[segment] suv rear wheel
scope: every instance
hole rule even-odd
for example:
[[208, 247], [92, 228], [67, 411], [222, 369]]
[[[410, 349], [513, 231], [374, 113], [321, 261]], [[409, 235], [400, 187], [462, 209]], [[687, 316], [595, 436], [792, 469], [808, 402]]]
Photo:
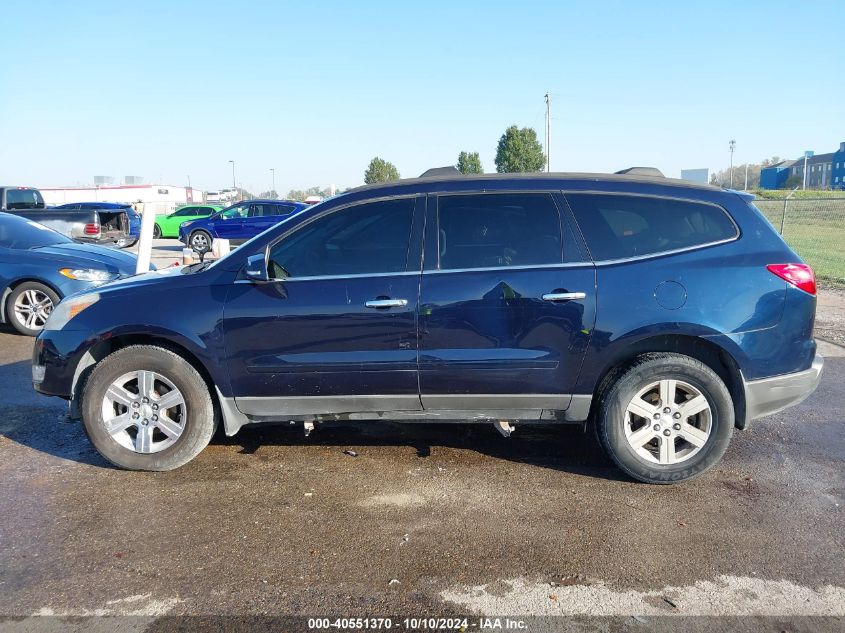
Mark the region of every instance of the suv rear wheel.
[[728, 446], [734, 425], [734, 408], [728, 389], [716, 373], [706, 365], [692, 358], [679, 354], [655, 353], [642, 356], [619, 375], [600, 397], [597, 411], [596, 430], [600, 443], [620, 468], [634, 478], [647, 483], [670, 483], [690, 479], [704, 472], [720, 460]]
[[131, 346], [119, 350], [104, 358], [92, 371], [83, 389], [81, 412], [85, 429], [96, 449], [110, 462], [120, 467], [133, 470], [165, 471], [177, 468], [191, 460], [209, 443], [216, 426], [215, 413], [207, 385], [193, 366], [172, 351], [154, 346]]

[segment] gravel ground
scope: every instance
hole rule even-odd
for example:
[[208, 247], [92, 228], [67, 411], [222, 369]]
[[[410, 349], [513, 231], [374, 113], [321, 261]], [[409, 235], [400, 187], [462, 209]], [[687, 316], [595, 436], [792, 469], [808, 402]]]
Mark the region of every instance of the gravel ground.
[[824, 287], [819, 289], [815, 333], [817, 337], [845, 347], [845, 289]]

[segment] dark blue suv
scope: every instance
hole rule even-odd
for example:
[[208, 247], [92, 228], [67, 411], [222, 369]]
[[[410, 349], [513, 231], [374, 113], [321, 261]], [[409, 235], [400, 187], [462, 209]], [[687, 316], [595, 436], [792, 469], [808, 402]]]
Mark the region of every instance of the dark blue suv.
[[229, 240], [232, 245], [238, 245], [258, 235], [293, 214], [307, 207], [306, 203], [282, 200], [273, 200], [253, 199], [234, 204], [208, 217], [182, 223], [179, 228], [179, 240], [199, 252], [210, 251], [212, 239], [221, 238]]
[[69, 400], [96, 448], [112, 463], [128, 469], [165, 470], [184, 465], [204, 448], [220, 421], [229, 436], [248, 423], [303, 421], [306, 431], [327, 420], [461, 420], [492, 423], [505, 435], [522, 423], [592, 423], [605, 450], [626, 473], [642, 481], [660, 483], [689, 479], [720, 460], [735, 428], [800, 401], [815, 389], [823, 366], [812, 335], [816, 301], [813, 272], [786, 245], [745, 194], [635, 173], [624, 175], [535, 174], [424, 178], [358, 188], [294, 215], [218, 261], [145, 274], [66, 299], [54, 311], [34, 348], [33, 379], [37, 391]]

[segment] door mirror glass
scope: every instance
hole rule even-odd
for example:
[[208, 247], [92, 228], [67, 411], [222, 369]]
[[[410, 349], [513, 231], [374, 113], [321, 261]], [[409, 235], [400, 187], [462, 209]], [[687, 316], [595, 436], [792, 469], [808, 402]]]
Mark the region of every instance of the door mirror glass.
[[264, 253], [259, 253], [248, 257], [244, 271], [246, 278], [255, 282], [264, 282], [269, 280]]

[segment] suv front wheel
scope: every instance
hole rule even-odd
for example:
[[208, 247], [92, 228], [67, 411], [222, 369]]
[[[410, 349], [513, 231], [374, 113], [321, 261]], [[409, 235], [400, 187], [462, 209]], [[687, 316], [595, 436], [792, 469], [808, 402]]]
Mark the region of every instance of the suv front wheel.
[[647, 483], [671, 483], [690, 479], [701, 474], [720, 460], [728, 446], [734, 426], [734, 409], [730, 393], [722, 380], [710, 367], [688, 356], [668, 353], [653, 353], [641, 356], [618, 376], [600, 397], [597, 410], [596, 429], [599, 441], [618, 466], [631, 477]]
[[120, 467], [133, 470], [164, 471], [174, 469], [188, 462], [207, 446], [216, 428], [215, 413], [208, 387], [202, 377], [192, 365], [172, 351], [156, 346], [137, 345], [123, 348], [109, 355], [95, 366], [84, 386], [81, 407], [84, 428], [95, 447], [110, 462]]

